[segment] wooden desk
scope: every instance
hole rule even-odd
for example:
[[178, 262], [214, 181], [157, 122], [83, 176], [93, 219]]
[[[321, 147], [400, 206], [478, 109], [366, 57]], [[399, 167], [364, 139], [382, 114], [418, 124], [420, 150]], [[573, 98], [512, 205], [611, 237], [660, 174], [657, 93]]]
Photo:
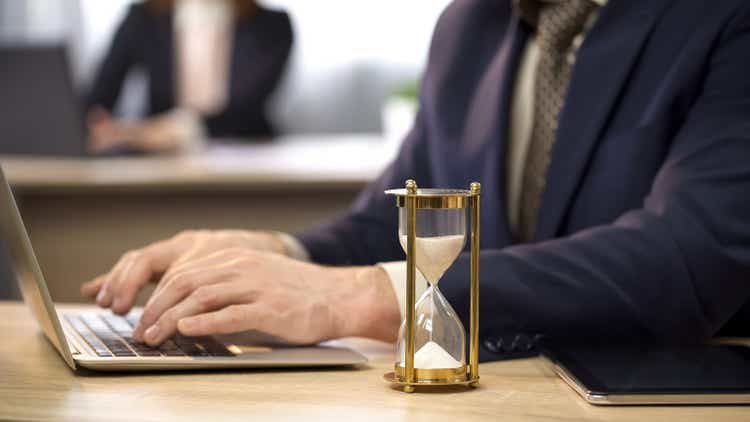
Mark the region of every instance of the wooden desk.
[[282, 137], [272, 143], [243, 145], [214, 145], [202, 154], [177, 157], [106, 158], [94, 159], [58, 159], [26, 157], [0, 157], [6, 176], [13, 187], [25, 222], [54, 300], [62, 302], [79, 301], [78, 284], [107, 270], [122, 253], [189, 228], [238, 228], [276, 230], [296, 232], [326, 220], [349, 205], [359, 191], [381, 172], [393, 155], [394, 150], [378, 137], [366, 135]]
[[281, 370], [252, 370], [179, 373], [113, 374], [105, 375], [88, 372], [73, 374], [42, 335], [21, 303], [0, 302], [0, 331], [4, 334], [0, 346], [0, 420], [109, 421], [227, 421], [231, 420], [350, 421], [518, 421], [536, 420], [563, 421], [750, 421], [750, 407], [733, 406], [595, 407], [584, 402], [537, 359], [530, 359], [481, 364], [481, 387], [475, 390], [457, 389], [445, 392], [407, 394], [391, 388], [381, 380], [382, 374], [392, 366], [392, 345], [357, 339], [345, 340], [349, 345], [363, 352], [371, 359], [368, 365], [359, 369], [301, 371]]

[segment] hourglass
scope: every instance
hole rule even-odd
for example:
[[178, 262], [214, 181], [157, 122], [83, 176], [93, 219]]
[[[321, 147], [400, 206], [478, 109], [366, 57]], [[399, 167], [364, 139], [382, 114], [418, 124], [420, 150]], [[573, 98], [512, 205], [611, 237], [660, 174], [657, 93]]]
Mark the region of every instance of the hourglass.
[[[404, 391], [412, 393], [417, 385], [462, 385], [476, 386], [478, 379], [479, 221], [480, 199], [480, 183], [471, 183], [470, 190], [446, 189], [418, 189], [415, 180], [406, 180], [406, 189], [392, 189], [384, 193], [396, 196], [399, 213], [399, 241], [407, 256], [407, 275], [405, 317], [400, 329], [397, 345], [397, 358], [393, 372], [383, 375], [386, 381], [404, 386]], [[466, 242], [466, 227], [467, 209], [471, 212], [470, 330], [469, 363], [467, 368], [465, 348], [465, 330], [455, 311], [439, 290], [439, 280], [463, 250]], [[417, 268], [428, 282], [428, 288], [415, 304], [416, 272]]]

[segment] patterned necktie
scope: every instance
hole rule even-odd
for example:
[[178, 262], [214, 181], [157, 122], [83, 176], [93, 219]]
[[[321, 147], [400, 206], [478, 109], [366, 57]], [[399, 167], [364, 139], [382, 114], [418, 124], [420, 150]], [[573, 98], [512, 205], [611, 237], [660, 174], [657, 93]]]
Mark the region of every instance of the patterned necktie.
[[558, 124], [558, 120], [573, 66], [572, 61], [568, 58], [573, 40], [582, 31], [589, 16], [598, 7], [590, 0], [565, 0], [554, 2], [519, 0], [518, 5], [525, 21], [537, 26], [536, 39], [540, 52], [540, 58], [536, 70], [533, 113], [534, 121], [523, 177], [520, 203], [519, 240], [527, 242], [534, 238], [537, 216], [546, 180], [546, 174]]

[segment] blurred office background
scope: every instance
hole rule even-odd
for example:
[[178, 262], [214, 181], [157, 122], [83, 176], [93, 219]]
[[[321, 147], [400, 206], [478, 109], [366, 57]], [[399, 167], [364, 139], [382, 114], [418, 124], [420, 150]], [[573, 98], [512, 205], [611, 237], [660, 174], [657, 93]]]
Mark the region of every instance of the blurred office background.
[[[79, 283], [108, 269], [124, 251], [193, 227], [267, 229], [295, 232], [327, 219], [348, 205], [357, 193], [387, 162], [389, 155], [378, 152], [377, 143], [390, 143], [392, 152], [410, 125], [415, 104], [409, 104], [423, 69], [434, 24], [449, 0], [264, 0], [261, 5], [285, 10], [291, 17], [295, 42], [285, 74], [270, 102], [269, 115], [281, 135], [293, 138], [292, 147], [261, 145], [242, 153], [223, 151], [191, 158], [56, 159], [0, 156], [4, 168], [13, 188], [54, 300], [77, 301]], [[0, 44], [66, 43], [76, 91], [83, 97], [118, 25], [133, 0], [0, 0]], [[146, 75], [132, 72], [115, 109], [120, 115], [135, 119], [146, 110]], [[0, 263], [0, 299], [18, 296], [7, 264]], [[367, 146], [355, 146], [359, 139]]]
[[[291, 15], [295, 37], [295, 43], [286, 75], [272, 102], [271, 118], [282, 133], [295, 133], [379, 132], [382, 128], [381, 109], [390, 94], [418, 79], [425, 60], [433, 25], [449, 0], [408, 1], [396, 0], [266, 0], [259, 3], [268, 7], [284, 9]], [[68, 43], [76, 84], [81, 90], [87, 86], [117, 27], [132, 0], [0, 0], [0, 42], [11, 42], [18, 40], [64, 41]], [[118, 108], [125, 116], [139, 116], [145, 103], [145, 83], [143, 75], [133, 74], [129, 80]]]

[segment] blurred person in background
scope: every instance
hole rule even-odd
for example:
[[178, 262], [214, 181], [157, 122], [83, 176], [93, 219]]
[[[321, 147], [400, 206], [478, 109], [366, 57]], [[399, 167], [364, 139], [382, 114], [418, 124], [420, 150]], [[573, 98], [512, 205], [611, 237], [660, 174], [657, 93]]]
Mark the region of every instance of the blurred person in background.
[[[95, 152], [120, 148], [149, 152], [173, 152], [194, 149], [204, 137], [268, 137], [275, 132], [265, 113], [266, 102], [278, 84], [284, 71], [293, 42], [293, 34], [289, 17], [285, 12], [266, 9], [252, 0], [148, 0], [131, 6], [119, 27], [95, 77], [86, 100], [90, 151]], [[139, 121], [125, 121], [111, 115], [128, 72], [141, 67], [148, 76], [148, 98], [147, 117]]]

